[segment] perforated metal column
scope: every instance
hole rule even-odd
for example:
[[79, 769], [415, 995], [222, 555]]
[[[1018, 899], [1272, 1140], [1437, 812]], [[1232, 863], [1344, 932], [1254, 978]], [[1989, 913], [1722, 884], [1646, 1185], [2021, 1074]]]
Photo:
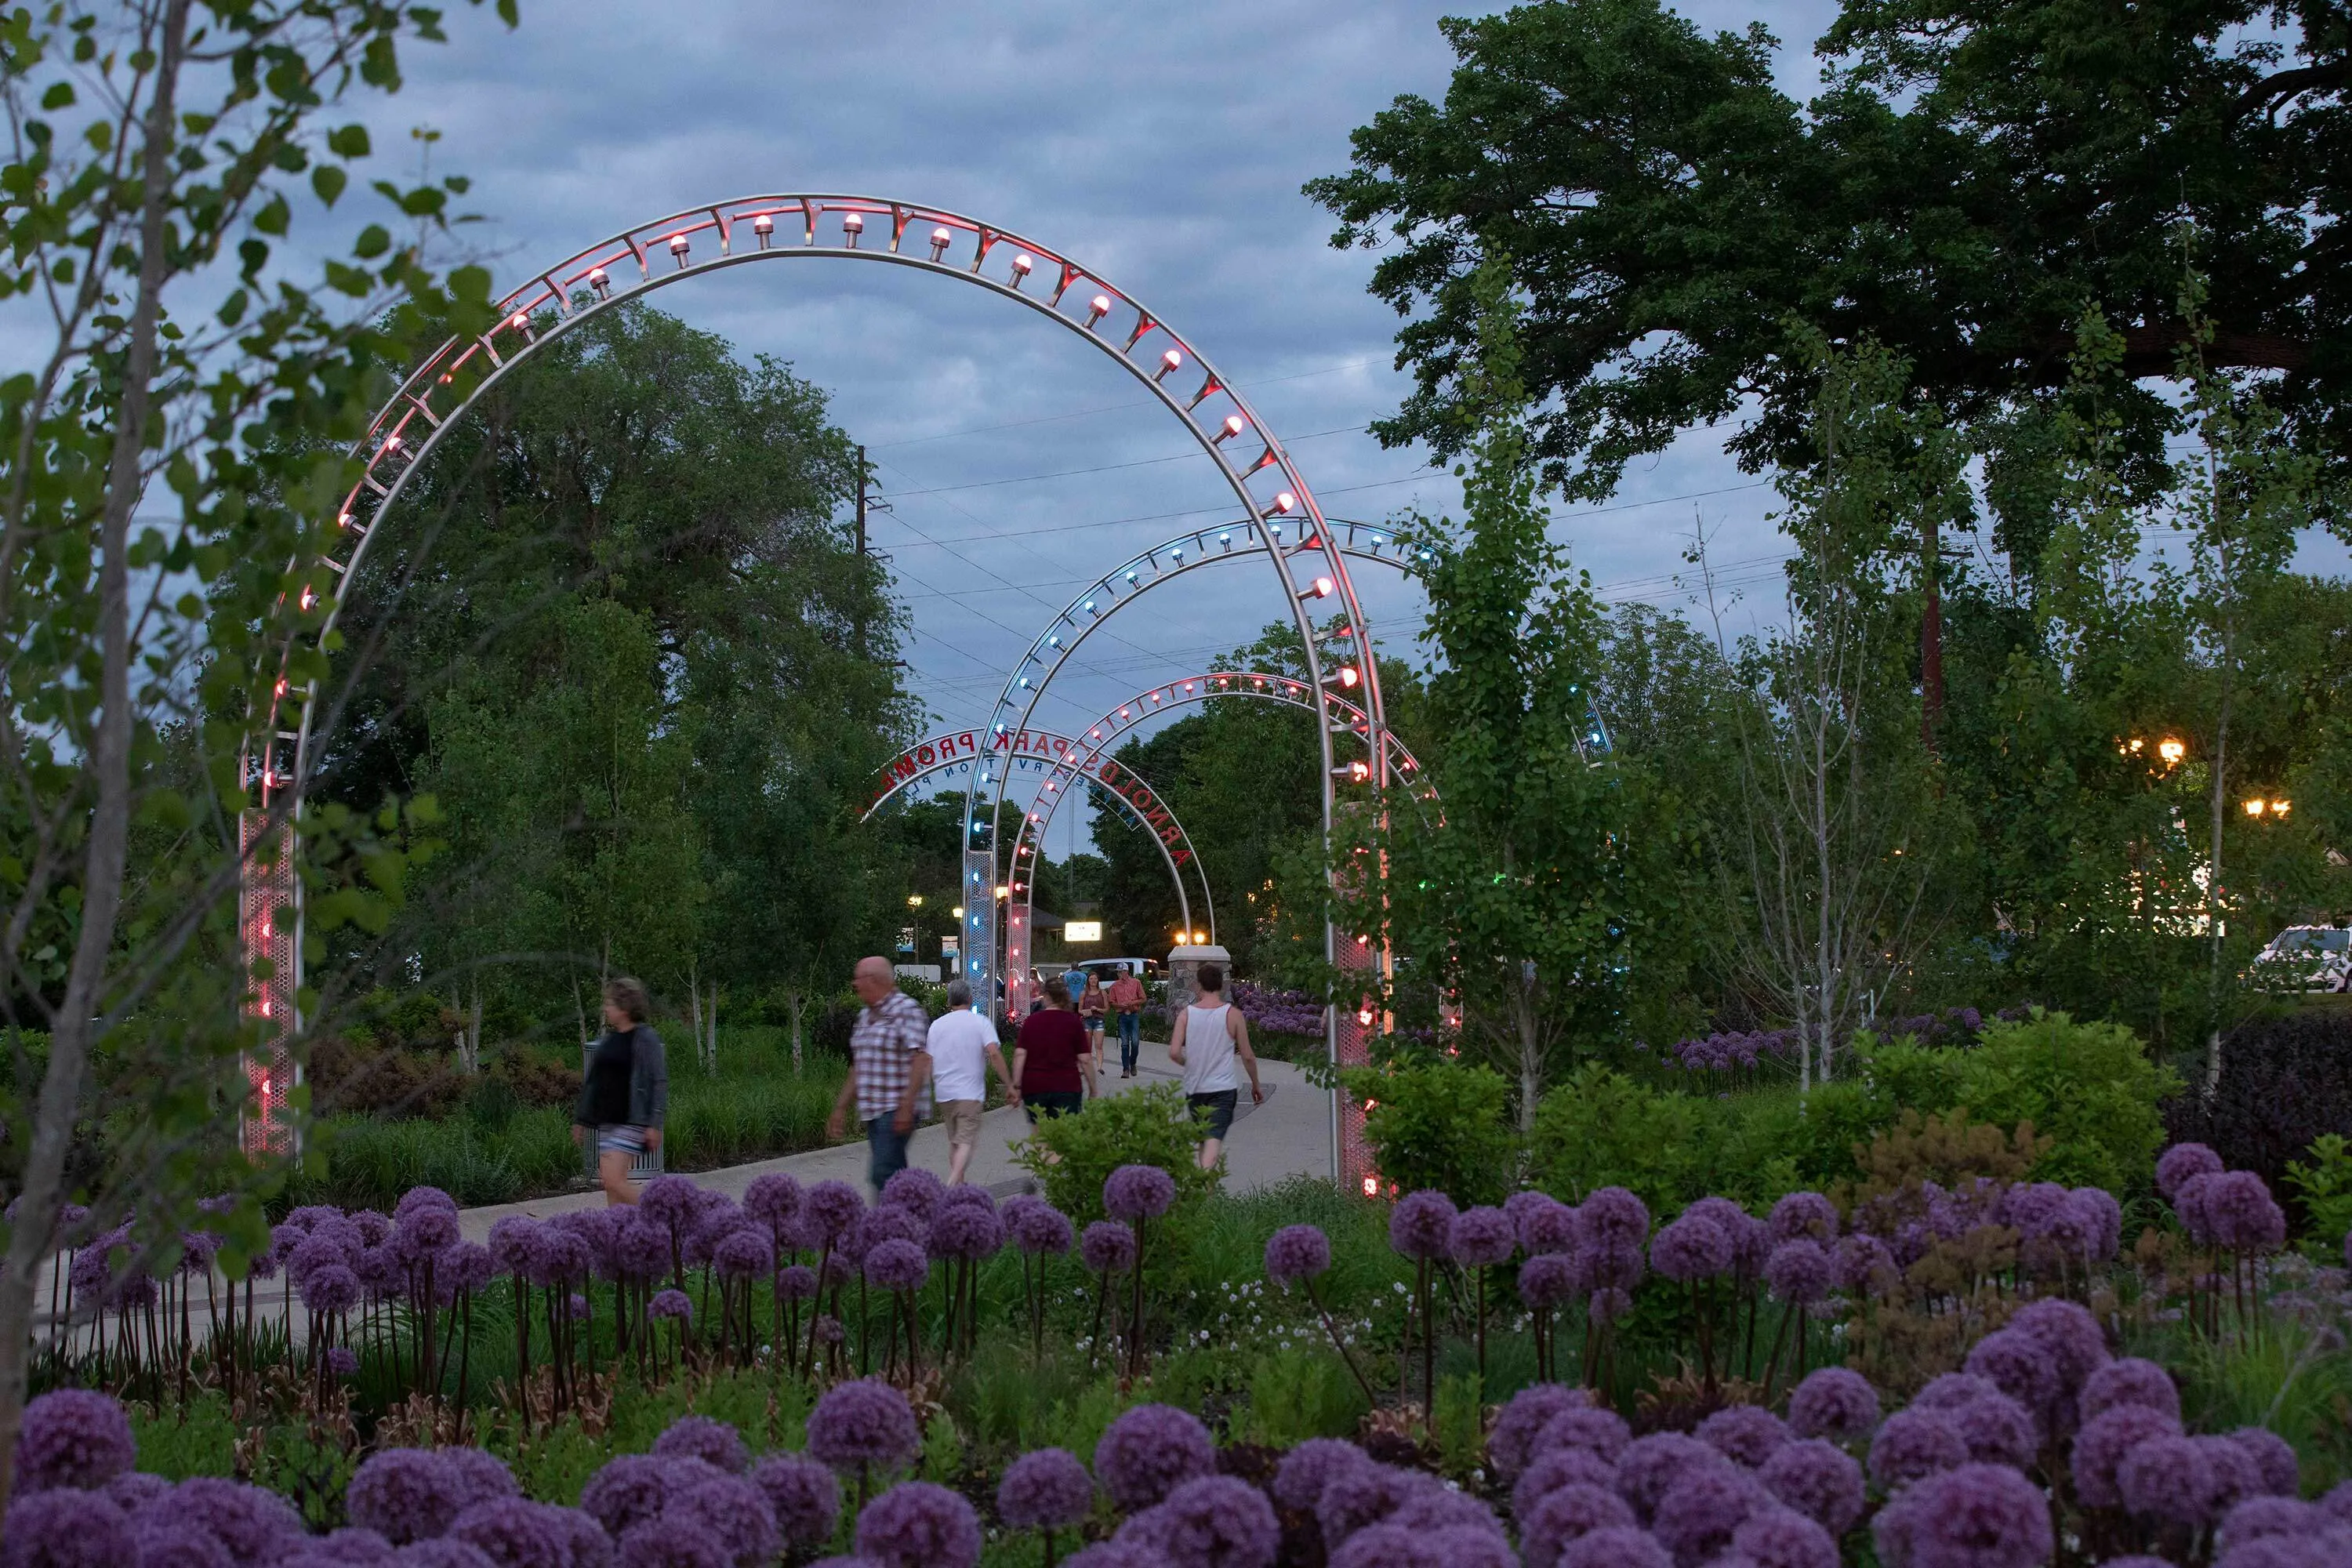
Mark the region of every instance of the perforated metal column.
[[964, 909], [962, 967], [964, 975], [971, 984], [975, 1004], [992, 1016], [997, 1016], [997, 901], [994, 896], [994, 857], [992, 847], [966, 850], [961, 900]]
[[257, 807], [240, 814], [241, 880], [239, 900], [239, 935], [248, 993], [245, 1005], [262, 1031], [260, 1042], [245, 1064], [250, 1093], [241, 1117], [240, 1140], [248, 1154], [290, 1155], [298, 1146], [287, 1094], [300, 1079], [290, 1045], [298, 1026], [299, 936], [292, 826]]

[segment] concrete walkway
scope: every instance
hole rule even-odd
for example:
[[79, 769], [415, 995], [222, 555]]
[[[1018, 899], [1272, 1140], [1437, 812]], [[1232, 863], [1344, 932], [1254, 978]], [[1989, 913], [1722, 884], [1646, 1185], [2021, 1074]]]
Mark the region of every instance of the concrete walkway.
[[[1261, 1059], [1258, 1072], [1266, 1095], [1264, 1104], [1252, 1107], [1244, 1081], [1234, 1126], [1224, 1146], [1225, 1189], [1241, 1193], [1274, 1185], [1300, 1174], [1329, 1174], [1329, 1096], [1289, 1064]], [[753, 1180], [771, 1172], [787, 1173], [804, 1184], [834, 1178], [865, 1190], [868, 1147], [862, 1140], [748, 1164], [683, 1173], [696, 1183], [740, 1200]], [[1014, 1161], [1015, 1145], [1031, 1132], [1024, 1110], [1001, 1106], [983, 1115], [981, 1140], [967, 1172], [967, 1181], [987, 1186], [1000, 1197], [1024, 1189], [1028, 1175]], [[460, 1212], [461, 1231], [467, 1239], [483, 1240], [497, 1220], [513, 1215], [537, 1217], [604, 1204], [602, 1193], [591, 1189]], [[1099, 1080], [1105, 1094], [1180, 1080], [1163, 1043], [1144, 1043], [1137, 1079], [1122, 1081], [1115, 1070]], [[919, 1126], [908, 1144], [909, 1163], [946, 1177], [950, 1149], [944, 1127], [929, 1121]]]

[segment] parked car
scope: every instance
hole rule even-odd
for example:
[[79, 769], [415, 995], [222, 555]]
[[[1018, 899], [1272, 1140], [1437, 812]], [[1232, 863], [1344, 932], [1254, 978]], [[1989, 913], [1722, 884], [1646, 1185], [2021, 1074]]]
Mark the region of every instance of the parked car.
[[2278, 932], [2253, 961], [2258, 974], [2266, 971], [2280, 977], [2299, 980], [2302, 989], [2341, 993], [2352, 990], [2352, 929], [2337, 927], [2292, 926]]
[[1158, 961], [1138, 957], [1091, 958], [1071, 965], [1076, 970], [1098, 974], [1106, 985], [1113, 983], [1121, 973], [1130, 973], [1148, 984], [1159, 978], [1161, 966]]

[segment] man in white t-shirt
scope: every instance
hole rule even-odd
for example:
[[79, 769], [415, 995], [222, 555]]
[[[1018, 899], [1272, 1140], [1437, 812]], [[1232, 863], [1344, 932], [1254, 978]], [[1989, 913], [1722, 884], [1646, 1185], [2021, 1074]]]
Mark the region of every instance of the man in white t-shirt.
[[986, 1093], [986, 1073], [991, 1068], [1006, 1085], [1009, 1104], [1018, 1105], [1020, 1097], [1002, 1055], [993, 1021], [972, 1009], [970, 984], [960, 978], [950, 983], [947, 993], [951, 1008], [929, 1025], [928, 1051], [931, 1058], [934, 1099], [950, 1142], [950, 1185], [961, 1184], [977, 1144]]

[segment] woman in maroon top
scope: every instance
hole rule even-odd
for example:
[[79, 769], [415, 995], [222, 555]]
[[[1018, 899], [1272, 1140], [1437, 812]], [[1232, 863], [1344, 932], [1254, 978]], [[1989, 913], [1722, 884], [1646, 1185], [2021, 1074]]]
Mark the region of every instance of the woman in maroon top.
[[1046, 980], [1043, 988], [1046, 1005], [1024, 1020], [1017, 1037], [1013, 1066], [1013, 1082], [1034, 1126], [1040, 1117], [1079, 1112], [1093, 1078], [1094, 1058], [1087, 1048], [1087, 1034], [1073, 1007], [1066, 983], [1058, 977]]

